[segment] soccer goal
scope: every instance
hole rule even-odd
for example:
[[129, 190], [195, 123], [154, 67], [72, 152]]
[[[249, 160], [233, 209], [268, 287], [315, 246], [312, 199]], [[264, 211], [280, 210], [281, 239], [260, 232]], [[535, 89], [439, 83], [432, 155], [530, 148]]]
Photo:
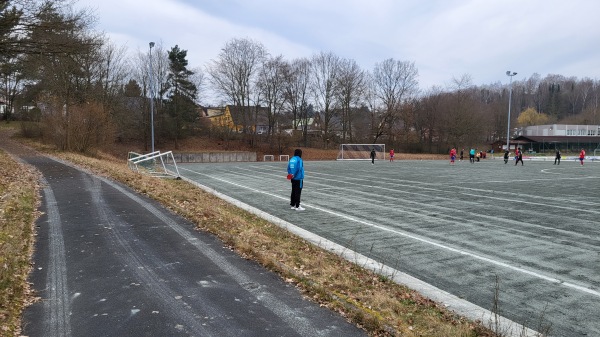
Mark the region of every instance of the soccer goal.
[[285, 162], [289, 161], [289, 155], [279, 155], [279, 161], [287, 161]]
[[147, 174], [156, 177], [175, 177], [176, 179], [180, 179], [179, 171], [172, 152], [170, 151], [162, 153], [158, 151], [146, 154], [140, 154], [133, 152], [129, 152], [128, 157], [128, 165], [131, 170], [141, 173]]
[[370, 160], [370, 152], [374, 149], [376, 153], [375, 160], [385, 160], [386, 156], [385, 144], [341, 144], [340, 147], [337, 158], [337, 160]]

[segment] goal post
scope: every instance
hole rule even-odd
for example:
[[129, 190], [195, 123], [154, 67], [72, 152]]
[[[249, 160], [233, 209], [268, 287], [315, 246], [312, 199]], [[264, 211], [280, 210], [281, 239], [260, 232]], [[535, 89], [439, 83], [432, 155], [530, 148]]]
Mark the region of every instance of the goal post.
[[385, 160], [386, 156], [385, 144], [341, 144], [338, 153], [337, 160], [370, 160], [370, 152], [374, 149], [376, 153], [375, 160]]
[[156, 151], [148, 154], [140, 154], [133, 152], [128, 152], [128, 167], [135, 172], [146, 174], [151, 176], [164, 178], [167, 177], [175, 177], [176, 179], [180, 179], [179, 171], [175, 160], [172, 151], [164, 152]]

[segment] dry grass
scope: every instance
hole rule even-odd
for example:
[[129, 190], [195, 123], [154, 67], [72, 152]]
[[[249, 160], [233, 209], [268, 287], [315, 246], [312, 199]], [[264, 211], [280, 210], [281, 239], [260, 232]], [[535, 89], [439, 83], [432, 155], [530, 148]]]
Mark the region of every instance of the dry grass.
[[34, 240], [34, 222], [38, 215], [36, 209], [38, 202], [38, 180], [36, 172], [15, 161], [4, 152], [0, 151], [0, 220], [0, 336], [20, 336], [20, 331], [22, 310], [33, 300], [27, 278], [29, 272], [31, 268], [30, 264]]
[[[316, 247], [279, 227], [231, 205], [180, 180], [162, 180], [134, 173], [128, 169], [124, 158], [117, 158], [109, 154], [99, 153], [93, 158], [71, 153], [58, 153], [43, 145], [30, 143], [39, 150], [62, 158], [101, 175], [128, 185], [135, 190], [160, 202], [166, 207], [196, 224], [199, 230], [212, 233], [220, 238], [225, 244], [245, 258], [254, 260], [280, 275], [285, 282], [295, 284], [308, 298], [339, 313], [349, 321], [364, 329], [372, 336], [427, 336], [440, 337], [493, 336], [492, 332], [484, 328], [478, 323], [468, 321], [450, 312], [440, 305], [403, 286], [394, 283], [385, 278], [343, 259], [336, 255]], [[22, 207], [24, 213], [31, 213], [22, 223], [31, 225], [35, 211], [30, 207]], [[21, 261], [29, 259], [29, 249], [21, 248]], [[20, 238], [30, 236], [29, 231], [21, 228]], [[26, 271], [21, 271], [19, 278], [23, 284]], [[14, 308], [14, 313], [20, 312], [22, 303]], [[36, 203], [29, 196], [29, 206]], [[303, 153], [313, 152], [307, 149]]]
[[255, 260], [267, 268], [280, 274], [285, 281], [297, 285], [309, 298], [339, 313], [358, 326], [363, 327], [371, 336], [492, 336], [491, 332], [477, 324], [461, 318], [415, 292], [345, 260], [336, 255], [318, 248], [280, 228], [196, 188], [183, 181], [171, 180], [160, 180], [135, 173], [127, 169], [125, 161], [101, 153], [95, 158], [69, 153], [55, 153], [55, 155], [100, 174], [128, 185], [139, 192], [159, 201], [168, 208], [197, 224], [198, 229], [217, 235], [223, 242], [245, 258]]

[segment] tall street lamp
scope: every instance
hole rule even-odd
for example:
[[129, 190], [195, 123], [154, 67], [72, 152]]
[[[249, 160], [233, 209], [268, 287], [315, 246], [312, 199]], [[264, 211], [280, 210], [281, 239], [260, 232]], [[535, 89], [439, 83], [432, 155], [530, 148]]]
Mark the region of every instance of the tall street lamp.
[[508, 116], [507, 135], [507, 139], [506, 150], [510, 152], [509, 142], [510, 144], [510, 118], [511, 110], [512, 90], [512, 77], [518, 74], [515, 72], [508, 71], [507, 70], [506, 75], [510, 77], [509, 92], [509, 97]]
[[151, 51], [155, 44], [154, 42], [150, 42], [149, 45], [149, 84], [151, 100], [150, 101], [150, 109], [151, 131], [151, 151], [153, 154], [154, 150], [154, 124], [153, 120], [154, 112], [154, 95], [153, 78], [152, 59], [152, 55]]

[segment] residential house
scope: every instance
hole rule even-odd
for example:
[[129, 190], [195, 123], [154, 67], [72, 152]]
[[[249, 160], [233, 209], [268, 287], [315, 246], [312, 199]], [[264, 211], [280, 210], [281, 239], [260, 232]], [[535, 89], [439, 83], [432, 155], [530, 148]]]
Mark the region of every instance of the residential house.
[[203, 117], [209, 118], [211, 125], [221, 127], [226, 127], [235, 132], [241, 133], [245, 131], [249, 133], [266, 134], [269, 128], [268, 117], [269, 110], [267, 107], [255, 106], [240, 106], [228, 105], [223, 108], [203, 108], [202, 111]]

